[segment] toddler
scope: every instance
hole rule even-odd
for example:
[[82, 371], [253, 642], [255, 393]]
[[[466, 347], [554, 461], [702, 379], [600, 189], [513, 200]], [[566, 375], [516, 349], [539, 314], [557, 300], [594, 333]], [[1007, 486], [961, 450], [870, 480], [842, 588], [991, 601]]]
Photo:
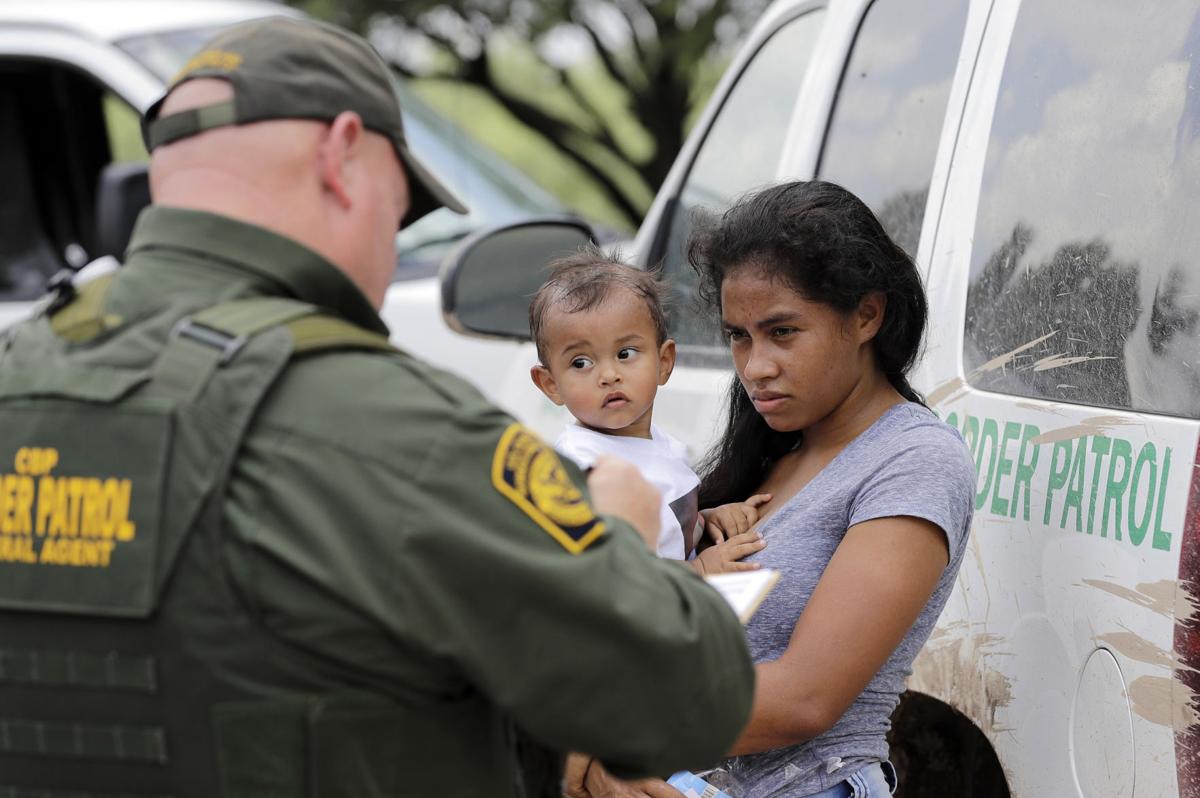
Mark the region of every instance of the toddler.
[[[701, 574], [757, 568], [738, 561], [766, 545], [751, 527], [758, 519], [758, 507], [770, 499], [766, 494], [698, 513], [697, 504], [698, 477], [688, 464], [684, 445], [651, 422], [656, 389], [667, 382], [675, 363], [675, 342], [667, 337], [662, 285], [653, 275], [623, 263], [590, 246], [553, 263], [550, 277], [535, 294], [530, 309], [530, 328], [540, 362], [530, 370], [534, 384], [556, 405], [565, 405], [575, 420], [557, 439], [554, 448], [586, 470], [602, 454], [612, 454], [634, 463], [662, 493], [661, 529], [657, 547], [658, 556], [690, 561]], [[703, 530], [715, 544], [695, 555]]]

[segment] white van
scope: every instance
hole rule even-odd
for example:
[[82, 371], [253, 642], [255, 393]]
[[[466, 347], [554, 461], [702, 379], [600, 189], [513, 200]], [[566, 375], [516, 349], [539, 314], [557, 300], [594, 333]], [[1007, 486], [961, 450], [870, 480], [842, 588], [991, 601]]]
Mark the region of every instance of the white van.
[[[713, 324], [691, 306], [695, 283], [682, 250], [693, 208], [722, 209], [746, 190], [777, 179], [818, 177], [840, 182], [863, 197], [918, 262], [932, 306], [926, 354], [914, 381], [935, 411], [964, 434], [978, 465], [978, 493], [971, 545], [952, 599], [914, 669], [907, 696], [895, 717], [894, 750], [907, 796], [1200, 796], [1200, 593], [1200, 472], [1196, 457], [1200, 408], [1200, 6], [1193, 0], [1133, 4], [1116, 0], [778, 0], [761, 19], [684, 148], [628, 255], [640, 265], [661, 263], [680, 300], [672, 320], [681, 362], [658, 404], [654, 420], [701, 454], [715, 435], [732, 364]], [[525, 307], [547, 258], [587, 236], [577, 225], [548, 223], [517, 226], [471, 240], [443, 269], [446, 320], [458, 330], [519, 340], [526, 335]], [[566, 420], [529, 382], [532, 345], [491, 343], [488, 368], [508, 375], [483, 387], [547, 436]]]

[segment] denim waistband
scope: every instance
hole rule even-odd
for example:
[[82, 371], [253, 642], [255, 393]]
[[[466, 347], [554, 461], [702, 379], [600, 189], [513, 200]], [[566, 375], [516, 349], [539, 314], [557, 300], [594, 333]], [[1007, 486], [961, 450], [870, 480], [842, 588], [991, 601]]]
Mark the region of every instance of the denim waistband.
[[808, 796], [808, 798], [887, 798], [894, 793], [898, 782], [895, 767], [889, 762], [876, 762], [859, 769], [851, 774], [843, 781], [825, 790]]

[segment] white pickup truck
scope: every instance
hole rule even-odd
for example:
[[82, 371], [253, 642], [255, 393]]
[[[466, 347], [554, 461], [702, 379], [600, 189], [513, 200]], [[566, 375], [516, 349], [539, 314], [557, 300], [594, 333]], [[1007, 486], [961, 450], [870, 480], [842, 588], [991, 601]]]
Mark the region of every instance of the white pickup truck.
[[[680, 363], [656, 405], [655, 421], [701, 454], [713, 438], [733, 369], [710, 315], [694, 307], [695, 286], [683, 250], [694, 208], [721, 210], [738, 194], [775, 179], [820, 177], [842, 183], [862, 197], [917, 260], [932, 309], [926, 351], [914, 382], [933, 409], [962, 432], [975, 458], [978, 478], [972, 539], [956, 588], [933, 636], [916, 661], [906, 697], [894, 717], [893, 749], [905, 795], [1144, 798], [1200, 796], [1200, 537], [1200, 222], [1200, 7], [1192, 0], [1134, 4], [1113, 0], [776, 0], [760, 19], [684, 147], [627, 255], [639, 265], [661, 264], [678, 300], [672, 322]], [[527, 224], [475, 238], [444, 265], [442, 292], [447, 323], [459, 330], [507, 339], [487, 351], [486, 368], [463, 347], [448, 361], [413, 336], [411, 348], [472, 375], [500, 402], [547, 435], [566, 420], [531, 385], [525, 311], [547, 259], [587, 238], [575, 224]]]
[[[138, 114], [160, 95], [166, 82], [219, 28], [252, 18], [298, 12], [280, 3], [263, 0], [3, 0], [0, 4], [0, 173], [5, 177], [0, 199], [0, 327], [25, 315], [57, 270], [121, 254], [137, 213], [148, 200], [144, 152], [138, 132]], [[471, 197], [471, 213], [463, 218], [445, 209], [426, 216], [397, 236], [397, 284], [415, 281], [430, 299], [426, 306], [433, 312], [437, 264], [455, 242], [479, 228], [533, 215], [566, 214], [563, 205], [407, 91], [402, 99], [407, 135], [413, 150], [460, 196]]]

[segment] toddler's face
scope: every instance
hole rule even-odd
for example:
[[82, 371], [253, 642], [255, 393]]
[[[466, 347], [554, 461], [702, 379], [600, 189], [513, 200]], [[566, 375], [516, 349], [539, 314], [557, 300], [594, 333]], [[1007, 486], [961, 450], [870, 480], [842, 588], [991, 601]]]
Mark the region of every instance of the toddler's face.
[[658, 386], [666, 383], [674, 364], [674, 342], [669, 340], [658, 346], [656, 329], [645, 302], [628, 290], [614, 289], [601, 304], [590, 310], [571, 313], [552, 310], [544, 322], [547, 364], [534, 368], [534, 380], [547, 396], [558, 405], [565, 405], [574, 417], [585, 426], [604, 433], [650, 438], [651, 411]]

